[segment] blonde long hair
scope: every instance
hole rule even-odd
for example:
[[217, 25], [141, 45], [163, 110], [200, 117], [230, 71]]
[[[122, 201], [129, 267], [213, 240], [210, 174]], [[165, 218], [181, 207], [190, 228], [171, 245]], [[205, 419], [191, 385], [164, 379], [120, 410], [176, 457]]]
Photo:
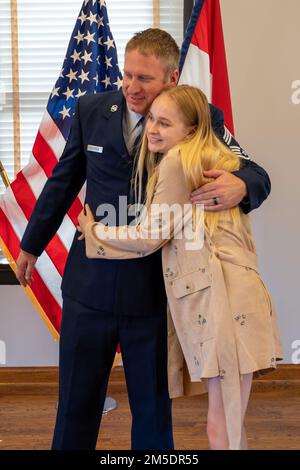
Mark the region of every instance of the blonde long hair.
[[[181, 85], [162, 91], [161, 95], [166, 95], [174, 102], [182, 117], [184, 123], [195, 128], [195, 131], [189, 140], [177, 144], [180, 153], [183, 170], [187, 186], [190, 192], [213, 180], [204, 176], [202, 171], [215, 169], [232, 172], [240, 168], [240, 159], [225, 145], [215, 135], [212, 128], [209, 104], [203, 92], [194, 86]], [[143, 137], [135, 175], [134, 184], [136, 199], [139, 204], [143, 202], [147, 208], [151, 205], [158, 176], [159, 159], [157, 154], [148, 151], [148, 140], [145, 132]], [[232, 220], [236, 226], [240, 223], [240, 211], [238, 206], [229, 210], [214, 212], [205, 212], [204, 219], [206, 226], [211, 236], [216, 229], [220, 220]], [[142, 197], [142, 189], [146, 171], [147, 177], [146, 195], [145, 201], [141, 201]]]

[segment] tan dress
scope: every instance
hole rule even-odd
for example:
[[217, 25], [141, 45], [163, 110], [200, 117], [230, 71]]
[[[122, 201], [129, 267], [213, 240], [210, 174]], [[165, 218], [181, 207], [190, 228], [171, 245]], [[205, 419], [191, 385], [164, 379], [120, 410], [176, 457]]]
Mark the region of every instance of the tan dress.
[[[205, 232], [202, 248], [199, 230], [186, 230], [192, 226], [192, 210], [178, 150], [171, 150], [160, 163], [158, 179], [151, 207], [151, 217], [134, 226], [106, 227], [100, 223], [88, 223], [86, 231], [86, 251], [89, 258], [129, 259], [148, 255], [162, 247], [162, 262], [168, 301], [168, 373], [170, 398], [181, 396], [188, 392], [203, 391], [202, 379], [220, 376], [230, 449], [240, 448], [241, 425], [240, 375], [252, 372], [261, 372], [276, 367], [276, 360], [282, 358], [282, 353], [276, 314], [270, 297], [258, 273], [256, 253], [252, 237], [249, 217], [242, 214], [242, 226], [238, 229], [229, 222], [220, 223], [220, 230], [211, 238]], [[192, 382], [192, 389], [187, 383], [186, 377]], [[171, 217], [169, 209], [172, 205]]]

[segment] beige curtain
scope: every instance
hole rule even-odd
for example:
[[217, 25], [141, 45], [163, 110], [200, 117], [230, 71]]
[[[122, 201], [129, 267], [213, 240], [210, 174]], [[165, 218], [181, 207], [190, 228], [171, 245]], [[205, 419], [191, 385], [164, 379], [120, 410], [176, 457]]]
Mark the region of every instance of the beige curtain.
[[19, 66], [18, 43], [18, 25], [17, 4], [17, 0], [11, 0], [11, 34], [12, 56], [12, 69], [13, 113], [14, 139], [14, 169], [15, 175], [19, 171], [21, 167], [20, 140], [20, 110], [19, 87]]
[[159, 28], [160, 26], [160, 0], [153, 0], [153, 27], [155, 28]]

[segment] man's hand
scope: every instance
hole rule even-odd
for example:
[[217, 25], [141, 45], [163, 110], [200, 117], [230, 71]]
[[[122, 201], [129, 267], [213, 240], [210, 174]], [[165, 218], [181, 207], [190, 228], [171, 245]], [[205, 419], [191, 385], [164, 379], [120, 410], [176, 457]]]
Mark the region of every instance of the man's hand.
[[33, 278], [32, 274], [35, 264], [37, 260], [37, 257], [33, 255], [22, 250], [21, 250], [18, 258], [16, 263], [17, 267], [16, 276], [21, 285], [25, 287], [32, 284]]
[[238, 205], [247, 194], [247, 187], [243, 180], [229, 172], [222, 170], [211, 170], [207, 171], [204, 171], [204, 176], [215, 179], [215, 181], [206, 184], [194, 191], [191, 195], [191, 202], [195, 204], [203, 204], [205, 211], [214, 212], [232, 208]]

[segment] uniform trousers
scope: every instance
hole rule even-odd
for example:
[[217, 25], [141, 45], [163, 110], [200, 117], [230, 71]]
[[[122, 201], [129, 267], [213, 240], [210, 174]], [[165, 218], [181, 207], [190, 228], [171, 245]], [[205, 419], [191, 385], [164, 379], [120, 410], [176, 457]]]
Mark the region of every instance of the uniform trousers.
[[167, 316], [161, 314], [125, 316], [121, 314], [100, 311], [84, 305], [70, 298], [64, 296], [60, 343], [59, 378], [59, 402], [53, 440], [52, 449], [89, 450], [95, 449], [105, 400], [108, 382], [118, 343], [120, 343], [132, 419], [131, 437], [132, 449], [139, 450], [161, 450], [173, 448], [171, 405], [168, 393], [167, 368]]

